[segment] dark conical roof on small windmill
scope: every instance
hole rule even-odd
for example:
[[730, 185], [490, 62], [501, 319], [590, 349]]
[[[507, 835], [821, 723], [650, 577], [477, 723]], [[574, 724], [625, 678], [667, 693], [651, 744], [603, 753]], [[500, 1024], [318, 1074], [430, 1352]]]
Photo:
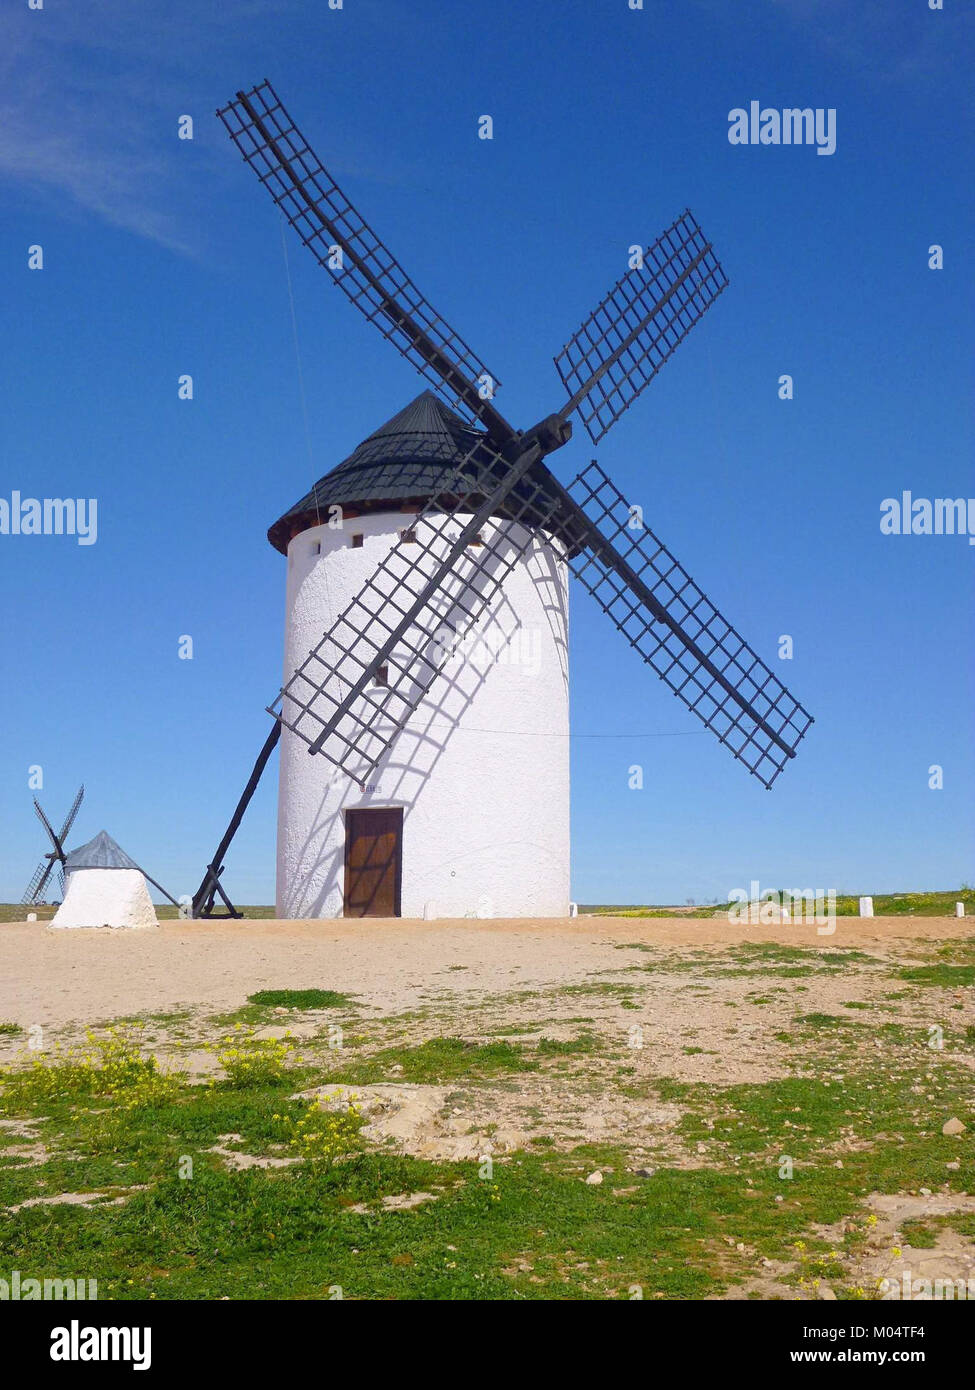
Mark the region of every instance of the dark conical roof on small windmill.
[[138, 869], [139, 867], [103, 829], [91, 840], [68, 854], [65, 860], [65, 871], [70, 872], [77, 869], [88, 868], [113, 869]]
[[[362, 442], [268, 529], [268, 540], [282, 553], [286, 553], [290, 539], [299, 532], [328, 520], [329, 508], [337, 504], [354, 513], [395, 509], [415, 503], [418, 507], [448, 487], [459, 465], [468, 460], [471, 483], [483, 476], [494, 457], [483, 433], [467, 424], [427, 389]], [[546, 477], [550, 477], [541, 463], [536, 466]]]

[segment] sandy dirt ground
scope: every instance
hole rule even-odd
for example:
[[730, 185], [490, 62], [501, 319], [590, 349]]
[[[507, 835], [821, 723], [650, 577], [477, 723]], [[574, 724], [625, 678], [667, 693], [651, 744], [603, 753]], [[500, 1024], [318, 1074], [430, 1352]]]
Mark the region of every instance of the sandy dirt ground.
[[151, 931], [55, 930], [40, 922], [0, 925], [0, 1021], [56, 1027], [70, 1023], [97, 1023], [117, 1017], [184, 1006], [235, 1007], [258, 989], [324, 987], [356, 995], [362, 1003], [390, 1014], [416, 1008], [444, 995], [487, 994], [572, 985], [620, 969], [619, 947], [639, 943], [660, 947], [722, 950], [741, 942], [768, 942], [823, 949], [899, 950], [907, 941], [942, 940], [974, 934], [971, 918], [839, 918], [832, 935], [818, 935], [815, 925], [729, 925], [725, 919], [686, 919], [582, 917], [574, 919], [419, 922], [400, 920], [288, 922], [265, 920], [226, 922], [167, 922]]

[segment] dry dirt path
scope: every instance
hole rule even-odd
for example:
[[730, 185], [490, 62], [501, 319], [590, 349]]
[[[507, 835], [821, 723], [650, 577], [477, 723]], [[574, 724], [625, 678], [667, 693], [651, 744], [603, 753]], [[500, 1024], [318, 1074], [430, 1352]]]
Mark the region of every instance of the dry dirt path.
[[52, 930], [42, 923], [13, 923], [0, 926], [0, 1021], [55, 1027], [183, 1006], [234, 1007], [259, 989], [324, 987], [356, 995], [362, 1003], [392, 1014], [411, 1009], [449, 993], [458, 997], [554, 987], [577, 983], [621, 968], [620, 946], [642, 942], [651, 947], [723, 950], [738, 943], [772, 942], [807, 948], [903, 953], [905, 944], [973, 935], [971, 918], [838, 918], [835, 934], [820, 936], [812, 925], [731, 926], [723, 919], [581, 917], [576, 919], [419, 922], [381, 919], [351, 922], [166, 922], [154, 931]]

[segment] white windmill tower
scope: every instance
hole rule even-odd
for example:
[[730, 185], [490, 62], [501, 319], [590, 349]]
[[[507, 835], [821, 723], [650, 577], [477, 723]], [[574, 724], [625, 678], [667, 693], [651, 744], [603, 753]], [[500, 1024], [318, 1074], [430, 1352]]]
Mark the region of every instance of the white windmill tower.
[[283, 915], [562, 915], [568, 907], [567, 570], [589, 591], [636, 652], [753, 775], [771, 788], [813, 720], [712, 603], [593, 461], [566, 489], [543, 462], [570, 439], [573, 412], [597, 443], [638, 396], [728, 283], [694, 216], [686, 210], [620, 279], [555, 359], [568, 399], [528, 431], [515, 430], [494, 405], [499, 380], [435, 311], [337, 187], [266, 81], [218, 112], [244, 159], [335, 282], [433, 387], [376, 432], [270, 529], [268, 538], [289, 557], [286, 681], [270, 712], [276, 720], [194, 901], [194, 915], [211, 916], [217, 894], [235, 912], [220, 883], [224, 857], [275, 744], [281, 739], [277, 910]]
[[[372, 435], [271, 528], [268, 539], [288, 556], [285, 657], [286, 705], [299, 728], [286, 728], [281, 741], [278, 834], [277, 910], [279, 917], [567, 915], [569, 898], [567, 567], [557, 541], [499, 509], [469, 541], [432, 617], [408, 639], [419, 659], [437, 662], [443, 677], [419, 703], [368, 774], [357, 779], [323, 757], [310, 757], [304, 733], [313, 738], [332, 702], [320, 699], [308, 717], [287, 696], [306, 700], [327, 668], [335, 698], [344, 697], [360, 670], [343, 659], [343, 636], [355, 628], [360, 642], [381, 644], [420, 575], [432, 570], [434, 549], [445, 549], [471, 518], [466, 508], [423, 513], [480, 444], [481, 437], [427, 390]], [[396, 653], [375, 672], [360, 702], [369, 709], [394, 688]], [[482, 600], [506, 567], [503, 593], [488, 606]], [[398, 707], [377, 722], [375, 742], [382, 740], [384, 722], [402, 718]], [[376, 599], [368, 612], [361, 596], [365, 589]]]

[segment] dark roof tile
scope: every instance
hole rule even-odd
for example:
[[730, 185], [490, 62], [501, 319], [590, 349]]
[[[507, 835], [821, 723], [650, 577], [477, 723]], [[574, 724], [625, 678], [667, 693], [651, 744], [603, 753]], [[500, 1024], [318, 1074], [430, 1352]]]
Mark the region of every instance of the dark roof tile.
[[[380, 510], [383, 503], [425, 502], [446, 488], [459, 465], [469, 459], [469, 477], [474, 484], [495, 458], [481, 432], [471, 428], [427, 389], [373, 433], [270, 527], [267, 537], [274, 547], [285, 554], [292, 535], [328, 519], [328, 508], [336, 504], [359, 511]], [[551, 477], [543, 463], [531, 470], [537, 480]]]

